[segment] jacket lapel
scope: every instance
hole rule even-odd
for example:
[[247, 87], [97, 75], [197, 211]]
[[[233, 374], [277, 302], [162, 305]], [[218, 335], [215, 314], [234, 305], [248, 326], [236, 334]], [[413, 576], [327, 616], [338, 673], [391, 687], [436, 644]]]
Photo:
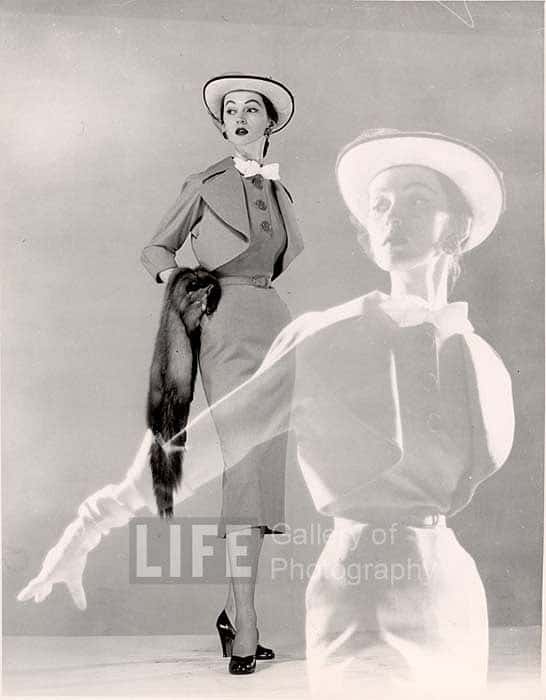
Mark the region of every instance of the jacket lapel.
[[[248, 241], [250, 240], [250, 227], [243, 185], [239, 174], [234, 166], [232, 157], [228, 157], [205, 170], [201, 192], [201, 196], [214, 213], [230, 227], [239, 233]], [[274, 181], [275, 192], [288, 237], [288, 246], [284, 257], [285, 261], [283, 268], [303, 250], [304, 245], [299, 229], [290, 195], [283, 185], [279, 182]]]
[[229, 157], [210, 167], [205, 173], [201, 192], [201, 196], [214, 213], [232, 228], [241, 234], [246, 240], [250, 239], [249, 223], [244, 191], [240, 176], [233, 164], [233, 158]]

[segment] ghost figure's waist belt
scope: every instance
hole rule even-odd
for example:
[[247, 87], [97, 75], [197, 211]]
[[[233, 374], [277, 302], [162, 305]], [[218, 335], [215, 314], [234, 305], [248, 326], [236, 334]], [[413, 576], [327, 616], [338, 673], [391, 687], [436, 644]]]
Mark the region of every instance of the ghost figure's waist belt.
[[334, 517], [336, 527], [345, 527], [359, 523], [373, 527], [387, 527], [396, 525], [409, 527], [426, 528], [446, 527], [446, 520], [445, 516], [437, 512], [416, 512], [411, 511], [403, 513], [398, 513], [380, 514], [376, 512], [353, 514], [349, 517]]

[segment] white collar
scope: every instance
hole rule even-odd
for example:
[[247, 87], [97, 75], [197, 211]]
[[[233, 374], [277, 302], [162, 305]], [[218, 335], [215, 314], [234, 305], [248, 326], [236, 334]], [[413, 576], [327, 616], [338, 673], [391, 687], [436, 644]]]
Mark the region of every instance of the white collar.
[[458, 333], [462, 334], [473, 332], [473, 328], [468, 319], [468, 304], [464, 302], [455, 302], [446, 304], [440, 307], [433, 307], [420, 297], [415, 295], [407, 295], [395, 297], [380, 294], [378, 307], [383, 311], [400, 327], [416, 326], [425, 323], [430, 323], [434, 325], [442, 339]]
[[263, 178], [271, 180], [278, 180], [280, 179], [278, 163], [272, 163], [265, 165], [260, 165], [256, 160], [248, 160], [234, 154], [233, 159], [235, 167], [244, 177], [252, 177], [256, 175], [261, 175]]

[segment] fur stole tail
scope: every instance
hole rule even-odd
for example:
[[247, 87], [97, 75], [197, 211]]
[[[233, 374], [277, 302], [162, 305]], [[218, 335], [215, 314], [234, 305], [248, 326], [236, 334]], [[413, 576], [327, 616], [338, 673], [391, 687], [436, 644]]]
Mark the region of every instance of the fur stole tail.
[[199, 268], [195, 270], [182, 268], [172, 274], [166, 289], [151, 367], [147, 407], [147, 423], [154, 437], [149, 456], [158, 513], [162, 517], [173, 517], [173, 494], [180, 484], [182, 477], [183, 456], [186, 442], [186, 426], [193, 397], [198, 361], [200, 334], [200, 322], [204, 313], [211, 314], [217, 307], [220, 297], [220, 286], [217, 280], [211, 273]]

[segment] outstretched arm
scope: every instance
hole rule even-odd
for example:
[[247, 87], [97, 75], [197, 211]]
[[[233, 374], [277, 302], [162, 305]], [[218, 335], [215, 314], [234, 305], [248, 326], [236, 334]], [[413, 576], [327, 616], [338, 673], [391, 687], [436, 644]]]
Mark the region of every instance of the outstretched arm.
[[144, 438], [132, 464], [123, 481], [117, 484], [110, 484], [89, 496], [79, 507], [77, 517], [67, 526], [59, 540], [44, 558], [40, 572], [20, 592], [16, 598], [20, 601], [34, 599], [36, 603], [43, 601], [50, 593], [54, 584], [63, 582], [67, 587], [76, 606], [82, 610], [86, 608], [86, 597], [82, 581], [88, 553], [98, 545], [102, 537], [108, 534], [111, 529], [123, 526], [143, 507], [154, 508], [151, 474], [148, 465], [148, 455], [152, 439], [151, 431], [146, 431]]
[[[47, 597], [56, 583], [65, 583], [76, 606], [82, 610], [86, 608], [86, 598], [83, 586], [83, 577], [88, 555], [113, 528], [125, 526], [138, 511], [145, 508], [154, 513], [156, 509], [149, 455], [153, 437], [148, 429], [132, 464], [121, 483], [107, 485], [87, 498], [79, 507], [77, 517], [67, 526], [59, 540], [44, 558], [40, 572], [17, 595], [19, 601], [33, 600], [40, 603]], [[190, 442], [187, 456], [191, 459], [185, 468], [181, 488], [174, 494], [177, 502], [185, 499], [201, 486], [220, 475], [220, 471], [209, 453], [207, 426], [211, 411], [228, 411], [232, 417], [237, 415], [238, 406], [251, 404], [257, 406], [253, 425], [246, 425], [239, 442], [233, 446], [233, 452], [226, 456], [227, 467], [234, 466], [257, 444], [271, 438], [278, 432], [284, 432], [286, 424], [284, 418], [290, 411], [289, 404], [278, 412], [277, 422], [265, 420], [259, 409], [262, 392], [274, 391], [278, 381], [279, 372], [291, 371], [292, 361], [291, 352], [297, 343], [297, 337], [287, 330], [294, 328], [292, 323], [272, 345], [272, 350], [256, 374], [228, 395], [196, 416], [187, 427]]]

